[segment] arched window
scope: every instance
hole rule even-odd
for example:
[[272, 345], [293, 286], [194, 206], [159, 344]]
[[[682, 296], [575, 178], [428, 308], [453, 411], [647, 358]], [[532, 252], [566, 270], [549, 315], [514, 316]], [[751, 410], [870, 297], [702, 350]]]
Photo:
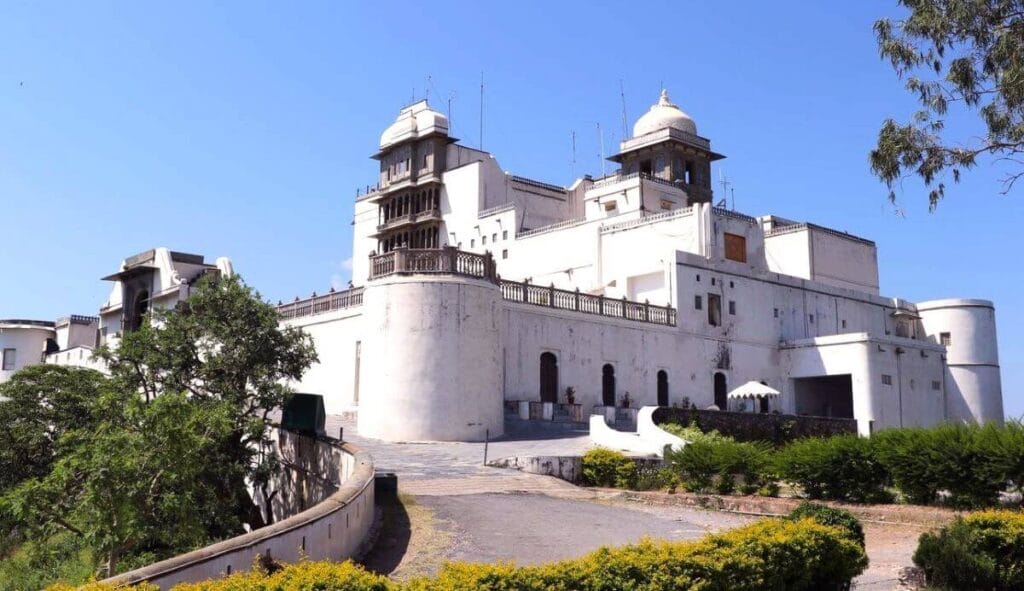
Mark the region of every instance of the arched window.
[[659, 370], [657, 374], [657, 404], [660, 406], [669, 406], [669, 394], [668, 375], [665, 370]]
[[615, 406], [616, 390], [616, 381], [613, 364], [604, 364], [602, 371], [602, 402], [604, 406]]
[[131, 308], [131, 315], [128, 319], [126, 330], [130, 331], [134, 331], [140, 328], [142, 324], [145, 315], [148, 311], [149, 303], [149, 291], [143, 290], [136, 295], [134, 302]]
[[540, 397], [542, 402], [557, 402], [558, 382], [558, 371], [557, 358], [555, 354], [550, 352], [543, 352], [540, 357]]
[[725, 374], [717, 371], [714, 375], [714, 404], [721, 410], [728, 410], [727, 381]]

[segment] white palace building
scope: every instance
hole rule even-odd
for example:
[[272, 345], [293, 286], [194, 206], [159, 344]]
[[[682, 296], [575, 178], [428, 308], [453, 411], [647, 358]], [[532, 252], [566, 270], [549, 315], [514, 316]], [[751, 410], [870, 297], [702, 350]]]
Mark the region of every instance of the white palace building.
[[[321, 359], [295, 388], [323, 395], [329, 413], [356, 413], [361, 435], [390, 440], [480, 440], [503, 433], [506, 402], [520, 401], [564, 402], [569, 388], [583, 408], [620, 406], [627, 394], [633, 405], [678, 405], [855, 419], [861, 434], [892, 426], [930, 425], [944, 421], [1003, 421], [1003, 411], [993, 303], [977, 299], [946, 299], [915, 303], [880, 296], [876, 246], [872, 241], [828, 228], [769, 215], [756, 217], [712, 206], [711, 163], [722, 158], [664, 91], [611, 158], [621, 169], [599, 180], [587, 176], [566, 188], [507, 174], [491, 154], [459, 144], [449, 133], [447, 118], [421, 101], [403, 109], [379, 140], [379, 186], [356, 197], [355, 208], [352, 288], [280, 305], [283, 322], [311, 334]], [[137, 278], [148, 275], [127, 262], [121, 268], [100, 331], [129, 329], [135, 310], [126, 289], [149, 289]], [[201, 258], [157, 249], [150, 267], [187, 266], [189, 276], [217, 266], [230, 273], [230, 261], [206, 266]], [[751, 381], [765, 384], [781, 393], [765, 403], [729, 399], [729, 390]], [[0, 322], [0, 343], [6, 349], [19, 332], [43, 332], [45, 327]]]

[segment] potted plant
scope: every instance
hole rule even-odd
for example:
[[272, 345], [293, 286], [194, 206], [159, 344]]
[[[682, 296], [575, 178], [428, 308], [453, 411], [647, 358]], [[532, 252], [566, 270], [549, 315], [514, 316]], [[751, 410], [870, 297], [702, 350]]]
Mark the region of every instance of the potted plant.
[[572, 386], [568, 386], [565, 390], [566, 403], [570, 405], [575, 404], [575, 390]]

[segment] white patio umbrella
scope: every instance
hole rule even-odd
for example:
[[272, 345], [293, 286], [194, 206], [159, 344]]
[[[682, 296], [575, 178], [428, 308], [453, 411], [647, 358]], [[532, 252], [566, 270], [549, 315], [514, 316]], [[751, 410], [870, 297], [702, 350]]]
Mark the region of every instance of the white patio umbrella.
[[727, 395], [729, 399], [757, 399], [778, 397], [780, 392], [764, 384], [754, 381], [750, 381], [742, 385], [731, 391]]

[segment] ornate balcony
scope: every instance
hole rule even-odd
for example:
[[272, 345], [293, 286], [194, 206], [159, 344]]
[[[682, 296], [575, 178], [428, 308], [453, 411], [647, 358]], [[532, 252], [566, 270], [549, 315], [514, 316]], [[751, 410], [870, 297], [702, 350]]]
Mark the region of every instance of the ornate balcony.
[[427, 221], [441, 221], [441, 214], [439, 209], [435, 208], [432, 209], [410, 213], [394, 217], [377, 226], [377, 232], [376, 237], [388, 231], [416, 223]]

